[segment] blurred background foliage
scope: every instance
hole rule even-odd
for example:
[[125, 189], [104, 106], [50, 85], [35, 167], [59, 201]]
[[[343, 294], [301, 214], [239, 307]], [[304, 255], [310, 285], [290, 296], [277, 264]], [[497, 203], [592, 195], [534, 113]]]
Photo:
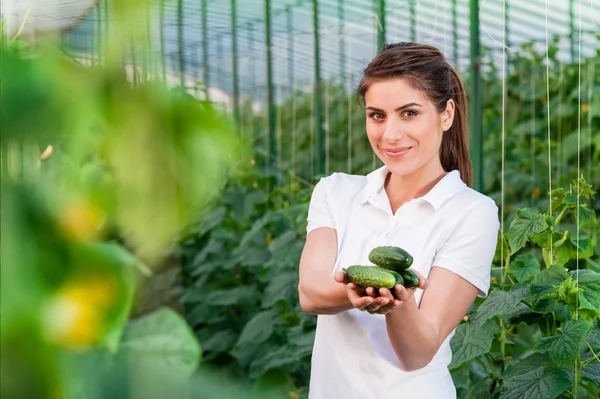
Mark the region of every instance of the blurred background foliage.
[[[266, 106], [268, 82], [250, 82], [235, 108], [224, 94], [235, 85], [222, 77], [231, 72], [217, 57], [207, 58], [215, 75], [187, 71], [184, 61], [192, 53], [182, 45], [185, 9], [182, 2], [132, 2], [98, 2], [83, 21], [71, 22], [62, 34], [30, 33], [31, 26], [3, 22], [0, 93], [2, 220], [2, 325], [2, 398], [175, 398], [306, 397], [316, 318], [302, 313], [297, 296], [298, 263], [305, 237], [306, 212], [315, 181], [333, 171], [364, 174], [378, 166], [365, 135], [363, 114], [352, 91], [361, 70], [354, 64], [340, 80], [334, 73], [317, 82], [297, 80], [289, 87], [273, 86], [271, 107]], [[560, 56], [566, 46], [573, 48], [573, 27], [571, 37], [556, 35], [547, 48], [534, 40], [511, 46], [504, 69], [496, 46], [482, 46], [481, 63], [483, 147], [483, 192], [496, 199], [507, 227], [520, 208], [547, 209], [552, 188], [565, 187], [580, 175], [597, 190], [600, 184], [600, 49], [600, 36], [587, 36], [582, 58]], [[157, 4], [166, 5], [160, 32], [181, 38], [171, 53], [153, 51], [157, 20], [145, 13]], [[578, 267], [600, 272], [598, 223], [590, 223], [578, 231], [594, 248]], [[452, 57], [469, 87], [473, 76], [454, 47]], [[514, 340], [515, 352], [527, 352], [531, 345], [531, 331]], [[469, 381], [463, 368], [452, 371], [460, 389]], [[495, 279], [504, 277], [500, 254], [494, 261]], [[481, 398], [498, 397], [496, 389], [471, 392]], [[572, 233], [578, 229], [574, 217], [562, 222]], [[264, 57], [262, 39], [255, 41], [257, 59]], [[375, 48], [381, 28], [374, 28], [370, 46]], [[358, 44], [350, 42], [346, 50], [358, 56]], [[588, 203], [595, 216], [600, 209], [597, 199]], [[239, 69], [246, 72], [265, 65], [247, 64]], [[311, 71], [315, 65], [299, 63], [298, 69]], [[219, 56], [232, 55], [233, 50], [221, 47]], [[585, 380], [599, 386], [598, 374]], [[283, 71], [275, 69], [276, 80], [283, 80]], [[469, 371], [473, 380], [482, 370]], [[345, 8], [360, 9], [348, 1]]]

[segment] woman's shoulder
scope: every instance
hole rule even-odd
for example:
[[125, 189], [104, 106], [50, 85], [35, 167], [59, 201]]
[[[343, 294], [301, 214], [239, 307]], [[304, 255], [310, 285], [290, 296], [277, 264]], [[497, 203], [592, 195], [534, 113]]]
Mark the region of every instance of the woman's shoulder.
[[498, 219], [499, 215], [499, 208], [494, 199], [487, 195], [473, 188], [466, 186], [453, 198], [452, 205], [452, 209], [454, 214], [461, 217], [473, 219], [480, 219], [482, 222], [487, 221], [494, 221]]
[[353, 202], [365, 188], [368, 184], [367, 176], [340, 172], [334, 172], [328, 175], [322, 176], [317, 182], [311, 196], [313, 200], [322, 200], [327, 202], [333, 208], [346, 206]]
[[367, 175], [352, 174], [343, 172], [333, 172], [328, 175], [321, 177], [320, 180], [325, 180], [329, 185], [352, 186], [358, 186], [366, 184], [367, 180]]

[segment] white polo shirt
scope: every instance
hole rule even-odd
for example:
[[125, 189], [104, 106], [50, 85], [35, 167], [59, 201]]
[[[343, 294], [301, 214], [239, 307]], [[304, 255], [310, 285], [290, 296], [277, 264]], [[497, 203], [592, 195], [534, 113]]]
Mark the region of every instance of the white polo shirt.
[[[367, 255], [373, 247], [385, 245], [399, 246], [409, 252], [415, 259], [411, 267], [427, 277], [433, 265], [453, 271], [477, 287], [481, 297], [486, 297], [490, 283], [490, 271], [499, 232], [498, 208], [492, 199], [466, 186], [456, 170], [447, 174], [424, 196], [407, 202], [393, 214], [383, 185], [389, 170], [384, 166], [365, 176], [335, 173], [320, 180], [314, 188], [309, 207], [307, 233], [317, 228], [328, 227], [336, 229], [338, 240], [338, 254], [332, 273], [352, 265], [371, 265]], [[309, 395], [309, 399], [391, 399], [395, 398], [426, 399], [456, 399], [456, 391], [448, 368], [451, 358], [450, 340], [455, 331], [446, 339], [429, 365], [413, 372], [402, 371], [387, 334], [384, 315], [372, 315], [367, 312], [353, 309], [334, 315], [319, 315], [313, 349]], [[414, 296], [419, 305], [424, 292], [418, 288]]]

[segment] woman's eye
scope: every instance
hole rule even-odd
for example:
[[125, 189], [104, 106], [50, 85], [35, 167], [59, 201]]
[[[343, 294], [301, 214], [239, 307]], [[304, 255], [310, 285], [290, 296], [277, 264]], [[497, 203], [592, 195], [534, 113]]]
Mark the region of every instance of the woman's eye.
[[380, 113], [372, 113], [371, 116], [371, 118], [375, 120], [379, 120], [383, 119], [383, 115]]
[[415, 111], [411, 110], [407, 110], [406, 112], [405, 110], [405, 115], [409, 117], [413, 117], [418, 115], [419, 114]]

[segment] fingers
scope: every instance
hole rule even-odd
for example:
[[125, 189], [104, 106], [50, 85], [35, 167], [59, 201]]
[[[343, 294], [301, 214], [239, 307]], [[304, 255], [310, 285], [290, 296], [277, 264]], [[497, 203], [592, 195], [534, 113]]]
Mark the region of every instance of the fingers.
[[415, 270], [411, 268], [407, 269], [410, 270], [415, 273], [418, 277], [419, 279], [419, 283], [417, 287], [415, 288], [426, 289], [427, 287], [429, 282], [422, 274]]
[[335, 281], [339, 283], [345, 284], [349, 283], [349, 281], [346, 273], [342, 271], [338, 271], [333, 276]]

